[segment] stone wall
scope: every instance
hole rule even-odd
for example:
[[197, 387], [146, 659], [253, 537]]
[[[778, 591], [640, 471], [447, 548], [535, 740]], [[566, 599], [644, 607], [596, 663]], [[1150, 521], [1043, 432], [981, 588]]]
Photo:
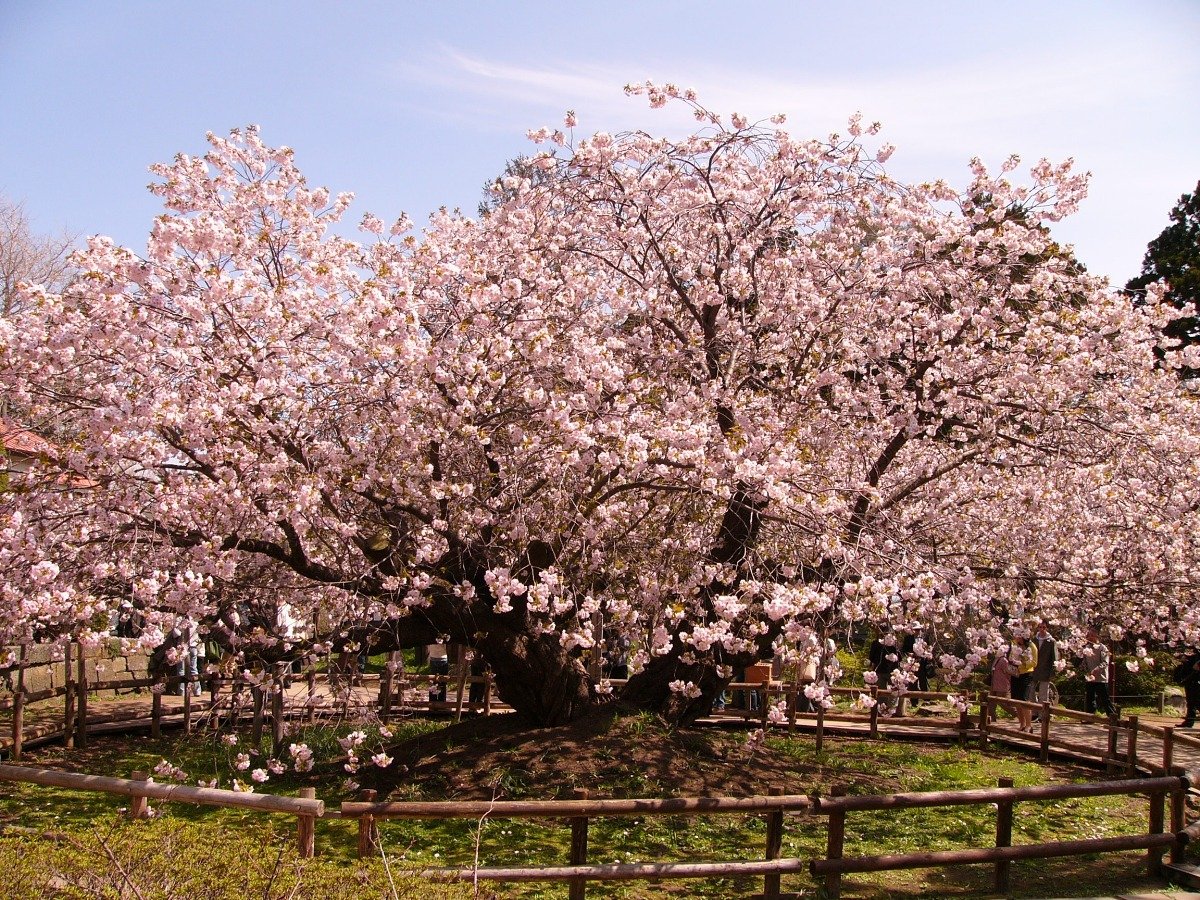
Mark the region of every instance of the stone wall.
[[[148, 677], [149, 654], [141, 652], [122, 654], [119, 640], [111, 639], [100, 646], [87, 651], [85, 657], [85, 675], [90, 685], [98, 681], [116, 682], [118, 689], [121, 684]], [[36, 644], [27, 646], [24, 679], [26, 692], [33, 694], [63, 687], [67, 680], [61, 651], [55, 659], [53, 646]], [[0, 668], [0, 697], [11, 695], [16, 690], [18, 667], [14, 665]], [[79, 644], [72, 645], [71, 677], [77, 672]], [[0, 659], [6, 659], [10, 651], [20, 652], [17, 647], [0, 648]]]

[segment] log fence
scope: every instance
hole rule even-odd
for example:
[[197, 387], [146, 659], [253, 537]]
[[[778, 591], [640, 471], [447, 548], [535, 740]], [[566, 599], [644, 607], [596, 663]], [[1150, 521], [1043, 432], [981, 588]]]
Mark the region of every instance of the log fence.
[[136, 819], [148, 817], [148, 799], [248, 810], [296, 816], [298, 821], [298, 851], [301, 856], [313, 856], [313, 828], [316, 819], [325, 815], [325, 802], [315, 798], [314, 788], [301, 788], [299, 797], [244, 792], [179, 784], [159, 783], [150, 780], [147, 772], [136, 772], [128, 779], [69, 772], [58, 770], [0, 763], [0, 780], [54, 787], [127, 796], [131, 798], [129, 817]]
[[[1067, 784], [1016, 788], [1005, 778], [998, 788], [853, 797], [837, 786], [827, 798], [785, 794], [776, 788], [767, 796], [743, 798], [697, 798], [610, 800], [588, 800], [586, 796], [564, 801], [378, 802], [343, 802], [340, 816], [372, 824], [383, 818], [428, 819], [464, 819], [553, 818], [569, 824], [572, 836], [567, 866], [448, 869], [428, 870], [430, 876], [464, 880], [568, 882], [571, 898], [582, 898], [588, 880], [764, 877], [763, 898], [782, 898], [780, 875], [807, 870], [829, 897], [839, 897], [843, 873], [990, 863], [994, 866], [993, 886], [998, 893], [1010, 890], [1012, 861], [1146, 849], [1149, 873], [1160, 873], [1163, 853], [1169, 850], [1174, 861], [1188, 841], [1200, 838], [1200, 823], [1185, 825], [1183, 798], [1191, 782], [1185, 774], [1084, 784]], [[764, 860], [664, 863], [587, 864], [588, 822], [601, 816], [708, 815], [766, 815], [766, 844]], [[994, 847], [859, 857], [844, 857], [848, 813], [954, 806], [990, 806], [997, 810]], [[1017, 803], [1089, 797], [1144, 794], [1149, 800], [1148, 823], [1145, 834], [1012, 845], [1013, 810]], [[823, 859], [780, 858], [786, 813], [809, 823], [824, 816], [827, 848]], [[1171, 830], [1166, 830], [1164, 803], [1171, 796]], [[375, 845], [360, 841], [360, 852], [374, 852]]]
[[[970, 697], [957, 716], [910, 714], [910, 704], [947, 701], [948, 693], [834, 687], [830, 690], [838, 706], [802, 711], [803, 684], [765, 680], [731, 683], [730, 689], [748, 698], [751, 691], [759, 692], [760, 707], [714, 712], [713, 721], [739, 721], [769, 727], [772, 722], [792, 733], [801, 725], [815, 730], [816, 750], [823, 750], [825, 734], [865, 728], [870, 736], [878, 738], [885, 724], [889, 734], [908, 730], [921, 735], [946, 734], [984, 746], [994, 738], [1036, 749], [1043, 763], [1055, 752], [1086, 759], [1127, 775], [1168, 773], [1176, 762], [1176, 749], [1200, 750], [1200, 735], [1179, 733], [1174, 727], [1142, 723], [1136, 715], [1115, 719], [1043, 703], [1031, 703], [983, 694]], [[257, 701], [262, 691], [247, 691], [239, 678], [203, 676], [212, 699], [206, 704], [195, 704], [189, 690], [172, 720], [190, 731], [198, 715], [205, 715], [214, 724], [253, 712], [260, 731], [269, 720], [273, 737], [280, 738], [284, 719], [300, 717], [310, 722], [320, 715], [374, 714], [385, 722], [396, 716], [422, 712], [447, 714], [459, 719], [466, 712], [488, 715], [510, 711], [507, 705], [493, 697], [492, 675], [436, 675], [396, 673], [389, 668], [380, 676], [377, 696], [352, 696], [348, 679], [337, 673], [278, 676], [277, 684], [307, 679], [307, 700], [273, 691], [270, 704], [245, 702], [247, 692]], [[17, 761], [29, 740], [25, 735], [31, 704], [62, 697], [64, 705], [61, 730], [54, 730], [67, 746], [82, 745], [96, 726], [89, 722], [88, 694], [106, 691], [151, 690], [149, 727], [153, 736], [159, 735], [166, 716], [161, 692], [176, 689], [188, 679], [177, 675], [118, 680], [88, 679], [82, 655], [68, 648], [63, 662], [64, 684], [35, 692], [25, 689], [22, 669], [18, 668], [15, 692], [0, 699], [0, 712], [10, 710], [9, 737], [0, 751]], [[1011, 721], [997, 719], [998, 708], [1012, 712], [1023, 706], [1041, 720], [1033, 732], [1020, 732]], [[1105, 729], [1101, 746], [1072, 738], [1071, 725], [1093, 725]], [[1141, 739], [1161, 741], [1161, 763], [1138, 756]], [[869, 695], [869, 708], [863, 712], [845, 708], [845, 701]], [[455, 692], [443, 702], [428, 697], [442, 686]], [[483, 701], [471, 702], [467, 695], [474, 684], [482, 687]], [[319, 696], [316, 685], [327, 680], [333, 696]], [[770, 716], [776, 701], [782, 701], [784, 718]]]
[[[129, 817], [136, 819], [148, 817], [148, 799], [225, 807], [296, 816], [298, 856], [315, 855], [315, 820], [328, 815], [357, 822], [359, 856], [378, 852], [378, 819], [551, 819], [566, 823], [571, 829], [569, 860], [566, 866], [430, 869], [427, 876], [463, 880], [567, 882], [571, 898], [584, 898], [588, 881], [763, 877], [763, 898], [782, 898], [781, 875], [808, 872], [831, 898], [839, 897], [843, 874], [979, 864], [994, 866], [993, 888], [1002, 894], [1011, 890], [1011, 862], [1144, 849], [1149, 873], [1160, 874], [1165, 852], [1178, 863], [1188, 843], [1200, 840], [1200, 822], [1185, 822], [1185, 794], [1197, 777], [1188, 773], [1104, 782], [1017, 787], [1004, 778], [997, 788], [879, 795], [850, 795], [839, 785], [826, 797], [784, 794], [776, 787], [769, 795], [743, 798], [591, 799], [582, 791], [569, 801], [375, 802], [370, 791], [367, 800], [341, 803], [340, 810], [328, 810], [311, 788], [301, 788], [299, 798], [152, 782], [143, 771], [129, 780], [0, 763], [0, 780], [130, 796]], [[703, 815], [764, 815], [767, 821], [764, 860], [587, 864], [590, 821], [605, 816], [698, 816]], [[950, 806], [993, 806], [997, 812], [993, 847], [849, 857], [844, 854], [848, 815]], [[1148, 824], [1143, 834], [1012, 845], [1013, 810], [1017, 803], [1119, 795], [1144, 795], [1148, 800]], [[805, 826], [824, 819], [827, 846], [822, 858], [808, 859], [781, 857], [786, 815]], [[1169, 824], [1164, 807], [1170, 798]]]

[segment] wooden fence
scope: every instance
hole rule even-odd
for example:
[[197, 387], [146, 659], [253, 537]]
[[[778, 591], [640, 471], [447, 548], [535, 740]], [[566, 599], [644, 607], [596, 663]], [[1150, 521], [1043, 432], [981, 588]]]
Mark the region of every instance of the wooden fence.
[[[995, 866], [994, 887], [1001, 892], [1008, 891], [1012, 860], [1082, 855], [1146, 848], [1148, 871], [1159, 875], [1164, 850], [1179, 862], [1188, 839], [1195, 839], [1198, 826], [1184, 827], [1184, 798], [1190, 782], [1186, 775], [1109, 782], [1015, 788], [1006, 778], [994, 789], [847, 797], [841, 788], [827, 798], [781, 794], [745, 798], [681, 798], [665, 800], [589, 800], [584, 796], [564, 801], [430, 802], [343, 802], [341, 817], [360, 820], [360, 854], [373, 851], [375, 821], [381, 818], [482, 819], [507, 818], [555, 818], [569, 823], [572, 830], [570, 857], [566, 866], [451, 869], [431, 870], [430, 875], [463, 880], [528, 881], [568, 881], [572, 900], [582, 897], [588, 880], [640, 879], [655, 880], [707, 877], [764, 877], [764, 897], [781, 897], [780, 876], [806, 869], [823, 882], [827, 896], [839, 896], [842, 873], [989, 863]], [[678, 863], [632, 863], [588, 865], [588, 822], [595, 817], [664, 815], [691, 816], [713, 814], [766, 815], [766, 848], [764, 860]], [[993, 804], [996, 809], [995, 846], [986, 848], [847, 858], [843, 856], [847, 812]], [[1013, 806], [1018, 802], [1143, 793], [1149, 799], [1148, 826], [1144, 834], [1012, 846]], [[785, 814], [800, 815], [802, 822], [824, 817], [827, 836], [825, 858], [807, 861], [781, 857]], [[1165, 828], [1164, 804], [1170, 798], [1170, 831]]]
[[314, 855], [314, 820], [325, 815], [325, 802], [315, 798], [315, 788], [301, 788], [300, 797], [293, 797], [153, 782], [146, 773], [134, 773], [134, 778], [126, 779], [68, 772], [58, 770], [6, 764], [0, 764], [0, 780], [127, 796], [131, 798], [129, 813], [131, 818], [146, 818], [148, 814], [148, 799], [153, 799], [293, 815], [297, 817], [297, 831], [298, 849], [301, 856], [310, 857]]
[[[378, 846], [377, 820], [387, 818], [452, 820], [519, 819], [553, 819], [570, 826], [572, 837], [566, 866], [435, 869], [425, 873], [435, 877], [464, 880], [568, 882], [571, 900], [584, 897], [587, 881], [763, 877], [765, 898], [781, 898], [781, 876], [806, 871], [822, 882], [826, 896], [839, 897], [843, 874], [988, 863], [994, 867], [993, 886], [998, 893], [1010, 890], [1012, 861], [1146, 849], [1147, 870], [1160, 875], [1164, 851], [1174, 864], [1182, 861], [1185, 845], [1200, 838], [1200, 822], [1186, 824], [1184, 797], [1197, 776], [1184, 774], [1082, 784], [1066, 784], [1016, 788], [1005, 778], [997, 788], [852, 797], [838, 787], [827, 797], [785, 795], [777, 788], [768, 795], [742, 798], [591, 799], [579, 791], [574, 799], [557, 801], [343, 802], [333, 816], [357, 821], [360, 856], [375, 852]], [[766, 815], [766, 846], [763, 860], [588, 864], [589, 824], [595, 818], [618, 816], [699, 816], [704, 815]], [[130, 817], [145, 818], [149, 798], [297, 816], [297, 847], [302, 857], [315, 854], [315, 820], [326, 815], [325, 803], [314, 798], [312, 789], [302, 789], [300, 798], [150, 782], [144, 772], [128, 780], [0, 763], [0, 779], [131, 797]], [[905, 810], [951, 806], [994, 806], [996, 839], [991, 847], [854, 857], [844, 857], [847, 816], [852, 813]], [[1148, 800], [1147, 828], [1142, 834], [1012, 845], [1013, 810], [1017, 803], [1089, 797], [1144, 795]], [[823, 857], [809, 860], [781, 857], [786, 815], [802, 826], [824, 820], [826, 850]]]
[[[764, 681], [731, 683], [730, 689], [745, 696], [757, 691], [760, 708], [729, 709], [713, 715], [713, 720], [736, 720], [768, 726], [774, 701], [782, 700], [787, 732], [792, 733], [801, 723], [815, 732], [816, 751], [821, 751], [826, 733], [850, 730], [878, 737], [885, 721], [889, 733], [910, 729], [925, 736], [939, 731], [962, 742], [977, 741], [981, 747], [997, 738], [1036, 750], [1044, 763], [1054, 752], [1088, 760], [1128, 774], [1171, 772], [1179, 747], [1200, 751], [1200, 735], [1178, 733], [1174, 727], [1142, 723], [1135, 715], [1114, 719], [1042, 703], [1027, 703], [980, 693], [957, 716], [909, 715], [910, 705], [948, 700], [948, 693], [845, 688], [832, 688], [834, 700], [843, 701], [866, 693], [872, 700], [864, 713], [841, 706], [801, 711], [802, 684]], [[488, 715], [510, 709], [494, 697], [491, 676], [395, 674], [390, 671], [366, 679], [377, 691], [350, 693], [348, 678], [334, 673], [279, 674], [280, 684], [297, 679], [308, 686], [286, 700], [281, 690], [269, 691], [236, 678], [204, 677], [212, 699], [200, 706], [187, 691], [174, 720], [189, 730], [201, 711], [212, 722], [249, 719], [257, 735], [267, 724], [278, 742], [287, 719], [304, 718], [311, 721], [322, 715], [376, 714], [384, 722], [405, 711], [451, 714], [457, 721], [466, 712]], [[67, 746], [85, 745], [89, 731], [88, 694], [105, 690], [150, 689], [151, 701], [147, 724], [153, 736], [158, 736], [166, 716], [162, 693], [183, 684], [179, 676], [112, 681], [87, 678], [82, 659], [77, 654], [74, 667], [69, 652], [63, 664], [69, 677], [64, 685], [34, 693], [23, 689], [18, 671], [17, 689], [10, 697], [0, 698], [0, 711], [12, 709], [8, 757], [19, 761], [25, 741], [25, 710], [29, 703], [62, 698], [62, 727], [50, 736], [60, 736]], [[1012, 711], [1021, 706], [1033, 711], [1041, 720], [1033, 733], [1019, 732], [1012, 721], [997, 718], [998, 707]], [[1098, 725], [1107, 736], [1103, 747], [1080, 742], [1052, 725]], [[1139, 737], [1161, 740], [1161, 760], [1148, 761], [1138, 755]], [[319, 696], [318, 683], [328, 680], [334, 696]], [[482, 699], [470, 702], [471, 686], [478, 684]], [[446, 690], [446, 701], [430, 699], [431, 691]]]

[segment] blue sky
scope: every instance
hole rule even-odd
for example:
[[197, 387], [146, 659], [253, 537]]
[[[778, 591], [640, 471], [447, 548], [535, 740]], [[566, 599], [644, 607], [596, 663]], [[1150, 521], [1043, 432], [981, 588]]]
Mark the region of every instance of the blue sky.
[[784, 111], [794, 135], [824, 136], [857, 110], [884, 123], [883, 137], [899, 147], [888, 168], [899, 178], [965, 181], [971, 155], [996, 165], [1015, 151], [1028, 162], [1072, 156], [1093, 175], [1091, 196], [1080, 213], [1057, 229], [1092, 271], [1122, 282], [1138, 272], [1146, 243], [1166, 225], [1169, 207], [1200, 178], [1200, 9], [1197, 0], [1121, 2], [857, 2], [723, 2], [489, 3], [137, 2], [0, 0], [0, 193], [22, 202], [39, 231], [101, 232], [139, 250], [159, 206], [146, 190], [149, 163], [204, 150], [204, 133], [257, 122], [267, 143], [292, 145], [310, 182], [357, 194], [352, 220], [368, 209], [388, 220], [404, 210], [419, 221], [439, 204], [474, 211], [483, 183], [527, 147], [526, 129], [559, 122], [567, 107], [578, 111], [581, 131], [640, 129], [679, 134], [689, 121], [622, 96], [622, 84], [649, 78], [695, 88], [710, 108], [761, 118]]

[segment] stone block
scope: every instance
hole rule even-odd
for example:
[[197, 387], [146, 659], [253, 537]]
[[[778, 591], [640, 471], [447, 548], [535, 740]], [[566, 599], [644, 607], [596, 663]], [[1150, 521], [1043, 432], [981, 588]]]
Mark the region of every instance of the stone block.
[[30, 693], [35, 693], [52, 689], [53, 685], [52, 683], [50, 666], [37, 666], [26, 669], [24, 681], [26, 691]]

